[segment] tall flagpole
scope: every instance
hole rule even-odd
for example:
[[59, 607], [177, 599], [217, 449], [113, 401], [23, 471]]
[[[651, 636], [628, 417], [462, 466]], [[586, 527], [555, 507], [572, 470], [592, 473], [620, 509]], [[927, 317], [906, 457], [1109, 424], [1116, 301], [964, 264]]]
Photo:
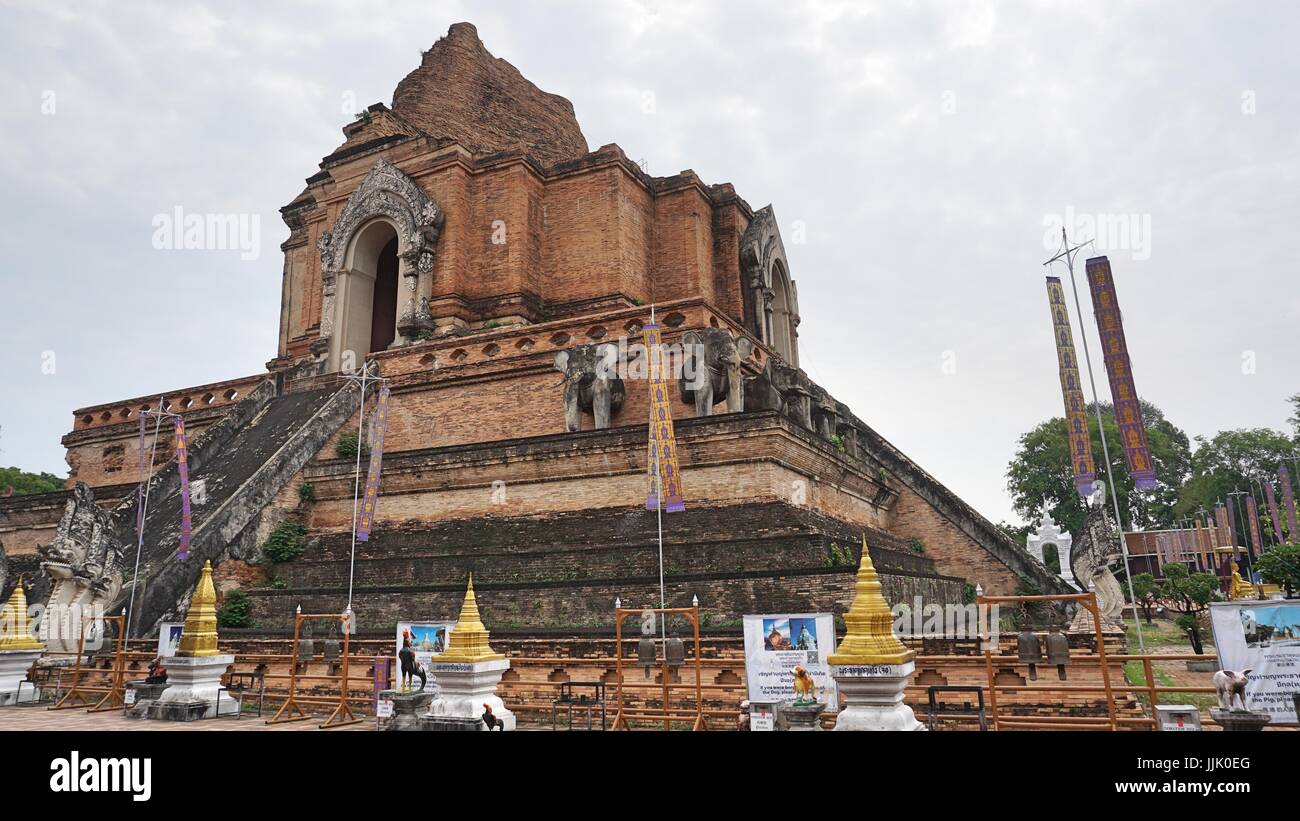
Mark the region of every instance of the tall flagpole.
[[1114, 478], [1090, 354], [1090, 348], [1087, 336], [1087, 328], [1082, 311], [1074, 270], [1074, 260], [1080, 250], [1089, 243], [1083, 243], [1071, 248], [1066, 230], [1062, 225], [1063, 251], [1043, 265], [1048, 266], [1062, 258], [1066, 262], [1080, 323], [1080, 330], [1088, 373], [1110, 489], [1110, 493], [1120, 537], [1120, 545], [1125, 567], [1125, 574], [1131, 600], [1134, 604], [1134, 622], [1141, 652], [1146, 653], [1141, 625], [1141, 621], [1136, 612], [1136, 598], [1133, 587], [1129, 553], [1127, 548], [1124, 524], [1118, 503], [1119, 488]]
[[[664, 577], [663, 546], [663, 511], [664, 501], [662, 483], [662, 473], [660, 461], [660, 447], [654, 447], [654, 474], [656, 498], [658, 559], [659, 569], [659, 584], [661, 597], [660, 609], [666, 609], [666, 597]], [[662, 367], [662, 342], [653, 354], [649, 364], [652, 369]], [[666, 619], [662, 613], [660, 619], [661, 639], [666, 642]], [[655, 305], [651, 305], [651, 325], [656, 324]], [[654, 426], [654, 420], [650, 419], [649, 426]], [[653, 372], [647, 375], [653, 379]], [[653, 442], [653, 433], [650, 438]]]

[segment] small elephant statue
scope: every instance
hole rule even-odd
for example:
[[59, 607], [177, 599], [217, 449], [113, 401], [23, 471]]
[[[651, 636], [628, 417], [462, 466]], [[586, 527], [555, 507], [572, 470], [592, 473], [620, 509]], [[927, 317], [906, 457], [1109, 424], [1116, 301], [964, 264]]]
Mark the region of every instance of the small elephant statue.
[[618, 346], [608, 343], [599, 345], [581, 345], [556, 353], [555, 368], [565, 375], [564, 392], [566, 430], [571, 433], [581, 431], [581, 415], [583, 411], [594, 414], [596, 430], [609, 429], [612, 415], [622, 407], [626, 395], [625, 386], [618, 372]]
[[754, 350], [753, 343], [746, 336], [733, 337], [726, 329], [689, 330], [683, 337], [683, 368], [679, 383], [682, 401], [694, 404], [697, 418], [712, 415], [714, 405], [725, 396], [727, 403], [727, 411], [733, 413], [744, 412], [745, 396], [742, 363], [750, 358]]

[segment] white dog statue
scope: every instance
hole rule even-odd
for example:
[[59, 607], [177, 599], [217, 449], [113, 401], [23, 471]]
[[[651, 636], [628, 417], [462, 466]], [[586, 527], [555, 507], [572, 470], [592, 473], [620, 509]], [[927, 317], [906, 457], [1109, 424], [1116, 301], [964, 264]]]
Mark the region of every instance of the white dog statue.
[[1248, 709], [1245, 700], [1245, 691], [1251, 670], [1238, 672], [1223, 670], [1215, 673], [1213, 677], [1213, 683], [1216, 689], [1219, 707], [1224, 710], [1231, 711], [1234, 698], [1240, 703], [1242, 712]]

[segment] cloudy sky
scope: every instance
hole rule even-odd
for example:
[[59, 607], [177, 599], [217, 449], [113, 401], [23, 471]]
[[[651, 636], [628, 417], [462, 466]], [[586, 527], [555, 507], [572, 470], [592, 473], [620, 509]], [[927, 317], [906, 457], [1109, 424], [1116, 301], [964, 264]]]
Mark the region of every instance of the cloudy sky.
[[[470, 20], [488, 47], [544, 89], [570, 98], [592, 148], [614, 141], [657, 176], [694, 168], [708, 183], [730, 181], [755, 208], [774, 203], [799, 289], [803, 367], [855, 412], [990, 518], [1013, 518], [1003, 476], [1020, 434], [1061, 409], [1043, 280], [1053, 224], [1089, 238], [1099, 216], [1110, 225], [1097, 244], [1114, 265], [1139, 391], [1193, 436], [1236, 427], [1285, 427], [1287, 396], [1300, 391], [1296, 230], [1300, 209], [1300, 9], [1287, 2], [775, 2], [625, 1], [334, 3], [198, 2], [64, 3], [0, 1], [0, 219], [0, 335], [0, 463], [67, 475], [61, 445], [77, 407], [255, 373], [275, 354], [284, 228], [277, 213], [341, 139], [340, 128], [365, 104], [390, 101], [393, 88], [452, 22]], [[187, 213], [259, 214], [260, 252], [156, 250], [153, 219], [180, 207]]]

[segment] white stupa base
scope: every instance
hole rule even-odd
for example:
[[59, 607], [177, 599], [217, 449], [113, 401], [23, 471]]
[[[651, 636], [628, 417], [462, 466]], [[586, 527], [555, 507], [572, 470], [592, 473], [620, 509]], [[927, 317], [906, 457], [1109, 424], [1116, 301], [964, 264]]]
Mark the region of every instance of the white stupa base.
[[[26, 650], [0, 650], [0, 706], [10, 705], [20, 703], [19, 685], [26, 677], [33, 663], [44, 653], [44, 649], [30, 649]], [[30, 684], [22, 685], [21, 702], [29, 702], [38, 700], [39, 692]]]
[[469, 663], [440, 663], [435, 659], [429, 668], [437, 683], [439, 696], [430, 704], [428, 715], [461, 718], [481, 718], [485, 711], [484, 704], [489, 705], [505, 731], [515, 731], [516, 718], [506, 707], [496, 692], [501, 677], [510, 666], [509, 659]]
[[168, 686], [148, 710], [147, 718], [159, 720], [189, 721], [235, 714], [239, 708], [238, 702], [225, 693], [220, 693], [221, 679], [228, 667], [234, 663], [234, 655], [220, 655], [205, 657], [185, 657], [175, 656], [164, 659]]
[[914, 662], [909, 661], [901, 665], [833, 666], [830, 670], [847, 705], [839, 712], [834, 731], [917, 731], [926, 729], [915, 717], [912, 709], [904, 703], [905, 689], [915, 669]]

